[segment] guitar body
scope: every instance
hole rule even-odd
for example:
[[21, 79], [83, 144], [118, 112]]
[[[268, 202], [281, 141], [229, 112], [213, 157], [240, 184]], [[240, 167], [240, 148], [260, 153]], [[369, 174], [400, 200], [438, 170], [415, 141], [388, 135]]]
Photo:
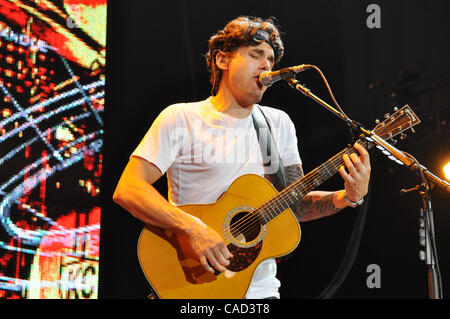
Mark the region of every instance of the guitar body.
[[301, 231], [296, 218], [290, 209], [286, 209], [268, 222], [262, 222], [258, 219], [250, 222], [254, 216], [250, 212], [275, 196], [278, 192], [268, 181], [257, 175], [248, 174], [240, 177], [233, 182], [225, 193], [215, 203], [194, 205], [187, 205], [179, 206], [182, 210], [199, 218], [207, 225], [221, 234], [228, 248], [233, 255], [226, 272], [213, 274], [204, 270], [200, 263], [194, 259], [188, 248], [187, 238], [176, 234], [172, 231], [149, 225], [143, 229], [138, 242], [138, 255], [142, 270], [153, 289], [160, 299], [232, 299], [243, 298], [247, 291], [256, 268], [263, 260], [280, 257], [290, 253], [296, 248], [300, 240]]

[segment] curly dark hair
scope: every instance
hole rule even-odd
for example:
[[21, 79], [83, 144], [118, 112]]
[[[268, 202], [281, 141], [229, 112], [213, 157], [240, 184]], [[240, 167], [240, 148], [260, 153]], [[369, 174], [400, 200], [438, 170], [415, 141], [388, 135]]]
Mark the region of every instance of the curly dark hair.
[[227, 23], [224, 29], [219, 31], [209, 39], [209, 50], [205, 55], [207, 67], [210, 77], [212, 88], [211, 92], [213, 96], [217, 94], [222, 75], [222, 71], [217, 66], [215, 62], [216, 55], [219, 51], [226, 52], [232, 52], [242, 46], [246, 46], [250, 45], [255, 46], [265, 41], [272, 47], [275, 57], [275, 64], [280, 61], [284, 53], [284, 48], [276, 18], [272, 17], [266, 19], [250, 16], [241, 16]]

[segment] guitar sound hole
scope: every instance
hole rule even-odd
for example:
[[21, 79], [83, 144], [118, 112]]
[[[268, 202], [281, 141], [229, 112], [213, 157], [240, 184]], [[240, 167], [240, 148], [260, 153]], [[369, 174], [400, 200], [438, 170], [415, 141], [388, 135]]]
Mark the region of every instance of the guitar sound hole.
[[230, 231], [235, 240], [241, 243], [246, 243], [251, 242], [257, 239], [261, 231], [261, 224], [258, 218], [254, 214], [247, 212], [240, 212], [234, 216], [231, 220], [229, 227], [230, 227]]

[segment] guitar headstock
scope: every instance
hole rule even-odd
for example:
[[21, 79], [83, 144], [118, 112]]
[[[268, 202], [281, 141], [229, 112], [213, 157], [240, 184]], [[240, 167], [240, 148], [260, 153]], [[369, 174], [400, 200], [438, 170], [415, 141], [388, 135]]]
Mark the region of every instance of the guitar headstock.
[[415, 132], [413, 127], [421, 122], [417, 116], [407, 104], [400, 109], [394, 108], [395, 113], [391, 115], [389, 113], [385, 115], [385, 120], [382, 122], [376, 121], [377, 125], [372, 131], [385, 140], [389, 140], [395, 144], [396, 140], [392, 138], [400, 134], [400, 139], [405, 139], [406, 137], [405, 130], [411, 129], [413, 133]]

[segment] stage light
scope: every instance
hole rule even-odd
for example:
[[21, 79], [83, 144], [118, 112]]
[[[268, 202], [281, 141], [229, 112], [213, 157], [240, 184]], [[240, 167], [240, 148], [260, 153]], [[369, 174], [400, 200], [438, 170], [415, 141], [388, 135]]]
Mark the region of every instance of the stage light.
[[449, 180], [450, 180], [450, 162], [448, 162], [444, 167], [443, 169], [445, 176], [446, 179]]

